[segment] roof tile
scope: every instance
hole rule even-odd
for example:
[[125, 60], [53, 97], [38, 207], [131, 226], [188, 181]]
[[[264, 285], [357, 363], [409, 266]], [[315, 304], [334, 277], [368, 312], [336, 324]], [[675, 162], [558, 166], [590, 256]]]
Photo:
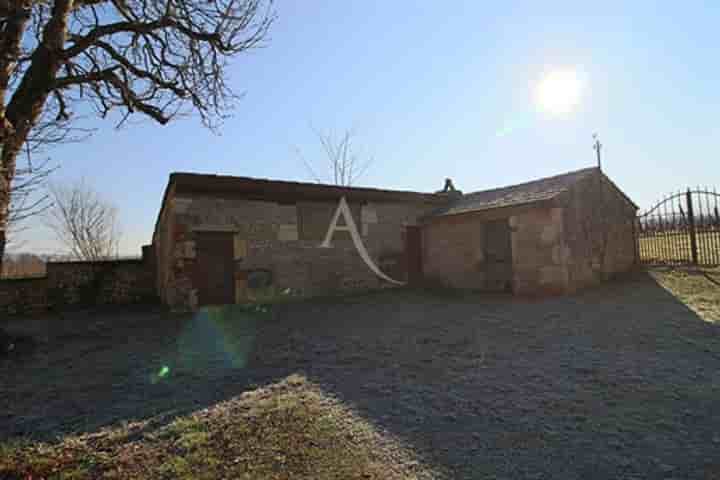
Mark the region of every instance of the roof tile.
[[464, 195], [448, 206], [440, 209], [433, 213], [432, 216], [442, 216], [459, 214], [531, 203], [551, 199], [563, 192], [579, 180], [596, 171], [597, 167], [591, 167], [554, 176], [514, 185], [488, 190], [473, 192]]

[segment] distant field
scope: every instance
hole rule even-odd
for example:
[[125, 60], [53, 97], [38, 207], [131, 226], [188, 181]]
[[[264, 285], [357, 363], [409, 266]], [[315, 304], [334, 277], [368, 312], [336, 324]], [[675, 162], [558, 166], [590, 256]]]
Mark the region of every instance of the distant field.
[[[657, 234], [656, 236], [640, 238], [639, 243], [640, 258], [643, 263], [691, 263], [692, 257], [690, 243], [690, 235], [686, 232], [668, 232]], [[717, 232], [700, 232], [696, 235], [698, 248], [698, 263], [706, 265], [720, 265], [720, 231]]]

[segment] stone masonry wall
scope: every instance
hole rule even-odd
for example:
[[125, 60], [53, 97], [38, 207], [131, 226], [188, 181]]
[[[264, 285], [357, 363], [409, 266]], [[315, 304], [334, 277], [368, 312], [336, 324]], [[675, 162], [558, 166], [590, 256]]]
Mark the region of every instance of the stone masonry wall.
[[168, 192], [169, 198], [165, 204], [157, 225], [156, 235], [153, 239], [152, 246], [154, 253], [156, 273], [156, 289], [160, 298], [163, 303], [167, 303], [167, 298], [168, 286], [173, 277], [173, 271], [172, 266], [169, 262], [171, 258], [171, 252], [174, 244], [172, 236], [174, 231], [174, 218], [173, 211], [174, 201], [172, 200], [173, 192]]
[[39, 313], [47, 310], [47, 280], [45, 276], [40, 278], [4, 279], [0, 281], [0, 317], [14, 315], [25, 315]]
[[141, 260], [118, 260], [116, 261], [86, 262], [66, 262], [48, 263], [47, 268], [47, 292], [49, 307], [59, 307], [73, 305], [114, 304], [122, 304], [152, 301], [155, 295], [154, 272]]
[[478, 216], [467, 216], [462, 218], [453, 219], [451, 218], [435, 221], [424, 226], [423, 230], [424, 258], [424, 273], [427, 280], [432, 284], [439, 284], [457, 288], [482, 289], [485, 284], [484, 257], [484, 220]]
[[569, 249], [568, 266], [569, 282], [573, 290], [596, 283], [609, 276], [632, 269], [636, 262], [635, 238], [633, 226], [636, 212], [634, 207], [603, 174], [596, 173], [573, 186], [563, 200], [567, 207], [564, 212], [563, 220], [566, 240]]
[[0, 319], [5, 315], [41, 313], [51, 308], [61, 309], [70, 306], [82, 305], [123, 304], [156, 301], [155, 272], [147, 260], [124, 260], [93, 262], [51, 262], [47, 264], [47, 275], [42, 278], [18, 279], [0, 279]]
[[424, 270], [427, 279], [458, 288], [486, 289], [484, 223], [493, 220], [506, 220], [510, 228], [513, 271], [513, 292], [522, 295], [532, 295], [564, 292], [567, 288], [567, 277], [566, 264], [568, 252], [563, 240], [562, 208], [552, 208], [548, 205], [534, 204], [535, 205], [485, 211], [472, 214], [433, 220], [424, 226]]
[[[272, 272], [274, 293], [304, 296], [330, 294], [341, 291], [373, 288], [388, 286], [364, 265], [347, 232], [336, 232], [332, 242], [332, 248], [319, 248], [339, 203], [335, 202], [299, 202], [292, 204], [194, 195], [174, 198], [171, 207], [173, 228], [170, 237], [173, 243], [167, 262], [172, 272], [168, 277], [164, 302], [179, 310], [192, 310], [198, 307], [197, 291], [193, 283], [196, 233], [203, 231], [226, 231], [234, 233], [236, 273], [240, 279], [248, 272], [263, 270]], [[416, 223], [419, 216], [429, 211], [433, 206], [408, 203], [367, 203], [349, 205], [355, 222], [370, 255], [386, 274], [404, 276], [404, 226]], [[245, 301], [239, 282], [235, 283], [238, 289], [237, 302]]]
[[520, 295], [537, 295], [565, 293], [568, 288], [568, 276], [567, 267], [568, 249], [564, 242], [563, 221], [563, 209], [541, 206], [510, 217], [510, 221], [513, 257], [513, 292]]

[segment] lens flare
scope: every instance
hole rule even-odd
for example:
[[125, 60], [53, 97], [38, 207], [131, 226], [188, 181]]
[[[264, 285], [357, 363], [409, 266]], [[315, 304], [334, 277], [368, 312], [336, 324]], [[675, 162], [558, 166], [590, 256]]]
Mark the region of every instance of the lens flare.
[[158, 363], [151, 371], [149, 380], [151, 384], [160, 384], [170, 382], [181, 382], [194, 377], [220, 377], [231, 372], [235, 373], [246, 368], [251, 360], [256, 355], [255, 348], [257, 333], [260, 323], [273, 313], [267, 305], [227, 305], [229, 306], [204, 307], [194, 314], [183, 319], [180, 332], [175, 341], [168, 345], [166, 351], [158, 352]]

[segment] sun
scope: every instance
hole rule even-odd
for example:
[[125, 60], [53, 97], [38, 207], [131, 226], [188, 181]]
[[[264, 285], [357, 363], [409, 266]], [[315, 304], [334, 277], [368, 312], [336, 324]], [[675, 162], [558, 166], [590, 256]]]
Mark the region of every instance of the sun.
[[576, 70], [572, 69], [566, 69], [562, 70], [554, 70], [549, 72], [544, 75], [537, 86], [535, 94], [538, 107], [543, 111], [555, 115], [562, 115], [570, 113], [576, 108], [580, 101], [582, 86]]

